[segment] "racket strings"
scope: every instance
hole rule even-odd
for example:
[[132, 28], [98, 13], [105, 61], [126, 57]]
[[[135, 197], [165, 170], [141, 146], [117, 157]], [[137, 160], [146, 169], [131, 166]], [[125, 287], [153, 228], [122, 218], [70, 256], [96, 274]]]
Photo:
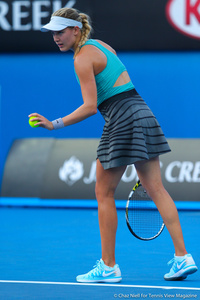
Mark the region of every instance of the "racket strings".
[[128, 215], [128, 219], [129, 225], [135, 235], [142, 239], [151, 239], [157, 236], [162, 231], [164, 224], [161, 216], [157, 209], [156, 205], [154, 203], [143, 188], [144, 187], [140, 186], [132, 193], [130, 200], [129, 198]]

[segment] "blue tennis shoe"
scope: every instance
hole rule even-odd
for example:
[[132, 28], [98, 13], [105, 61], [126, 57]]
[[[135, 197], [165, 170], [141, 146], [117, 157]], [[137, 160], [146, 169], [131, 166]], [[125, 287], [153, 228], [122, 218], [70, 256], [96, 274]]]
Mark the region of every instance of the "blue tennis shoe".
[[97, 261], [96, 264], [93, 269], [89, 272], [85, 274], [77, 276], [76, 279], [78, 282], [85, 283], [108, 282], [113, 283], [114, 283], [122, 281], [121, 272], [118, 265], [117, 264], [113, 267], [106, 266], [103, 261], [102, 259], [101, 259]]
[[170, 281], [181, 280], [185, 279], [188, 275], [192, 274], [197, 271], [197, 267], [193, 259], [191, 254], [187, 254], [184, 256], [175, 256], [174, 254], [174, 258], [168, 262], [168, 265], [173, 264], [170, 270], [170, 272], [164, 275], [164, 279]]

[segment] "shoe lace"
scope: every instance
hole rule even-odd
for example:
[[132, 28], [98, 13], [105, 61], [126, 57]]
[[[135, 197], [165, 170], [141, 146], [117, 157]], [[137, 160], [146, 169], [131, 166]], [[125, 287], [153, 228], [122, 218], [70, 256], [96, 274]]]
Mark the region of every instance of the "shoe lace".
[[102, 273], [102, 271], [104, 268], [102, 262], [99, 260], [97, 260], [96, 263], [97, 264], [93, 266], [94, 269], [89, 272], [91, 274], [89, 275], [98, 276]]
[[175, 262], [175, 258], [172, 258], [168, 263], [168, 265], [170, 265]]
[[[171, 270], [175, 270], [176, 268], [175, 269], [177, 262], [175, 258], [173, 258], [168, 262], [168, 265], [172, 265]], [[173, 264], [173, 265], [172, 264]]]

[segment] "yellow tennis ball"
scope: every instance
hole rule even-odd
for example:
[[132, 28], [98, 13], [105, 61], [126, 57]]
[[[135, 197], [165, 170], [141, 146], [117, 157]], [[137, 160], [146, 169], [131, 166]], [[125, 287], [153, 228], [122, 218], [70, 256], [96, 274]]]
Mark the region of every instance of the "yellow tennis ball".
[[29, 120], [29, 125], [34, 128], [39, 127], [39, 125], [35, 125], [37, 126], [34, 125], [40, 121], [35, 121], [33, 120], [37, 117], [32, 116], [34, 117], [30, 117]]

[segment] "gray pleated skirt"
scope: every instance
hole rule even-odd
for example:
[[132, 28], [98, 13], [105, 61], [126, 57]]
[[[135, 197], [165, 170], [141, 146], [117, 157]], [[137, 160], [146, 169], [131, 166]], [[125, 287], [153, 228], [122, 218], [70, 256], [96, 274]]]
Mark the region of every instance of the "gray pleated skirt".
[[149, 159], [171, 151], [163, 132], [158, 122], [150, 109], [135, 89], [125, 92], [124, 92], [114, 96], [103, 102], [98, 108], [105, 121], [103, 132], [97, 151], [97, 157], [100, 161], [104, 169], [107, 169], [120, 166], [133, 164], [138, 161], [145, 160], [149, 160]]

